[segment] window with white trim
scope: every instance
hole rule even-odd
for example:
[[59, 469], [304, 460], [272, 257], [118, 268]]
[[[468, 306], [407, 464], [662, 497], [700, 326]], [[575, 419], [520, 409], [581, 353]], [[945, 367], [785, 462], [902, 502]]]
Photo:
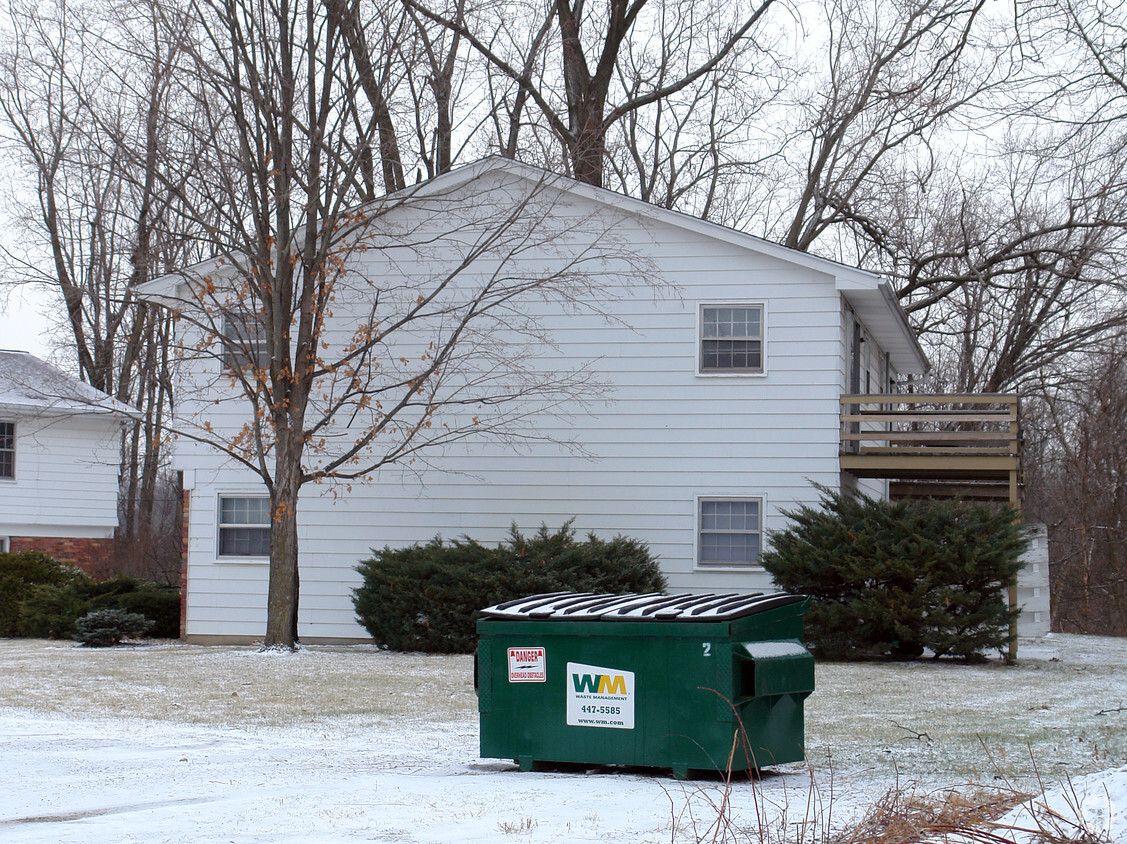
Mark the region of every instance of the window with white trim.
[[269, 498], [260, 496], [220, 496], [219, 501], [218, 538], [218, 556], [244, 558], [269, 557], [271, 523]]
[[231, 312], [224, 315], [223, 323], [224, 367], [231, 371], [240, 370], [250, 365], [260, 368], [269, 366], [269, 358], [265, 324], [255, 316], [239, 312]]
[[4, 536], [0, 536], [0, 553], [8, 553], [10, 549], [9, 538]]
[[700, 373], [743, 373], [760, 374], [764, 372], [764, 309], [762, 305], [702, 305], [700, 311], [700, 344], [698, 365]]
[[762, 498], [699, 498], [698, 503], [698, 565], [703, 566], [729, 567], [756, 566], [760, 564], [762, 528]]
[[15, 428], [15, 422], [0, 422], [0, 479], [15, 479], [15, 451], [16, 447]]

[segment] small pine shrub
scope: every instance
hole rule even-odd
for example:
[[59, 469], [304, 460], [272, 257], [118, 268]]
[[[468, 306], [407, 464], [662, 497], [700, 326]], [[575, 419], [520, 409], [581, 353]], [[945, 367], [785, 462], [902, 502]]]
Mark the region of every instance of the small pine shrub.
[[824, 659], [853, 659], [883, 656], [912, 659], [929, 649], [937, 656], [950, 655], [972, 660], [1006, 644], [1011, 616], [1005, 589], [1016, 578], [1028, 540], [1012, 510], [970, 506], [959, 502], [879, 501], [863, 496], [852, 497], [821, 488], [821, 508], [806, 507], [785, 514], [793, 521], [789, 529], [773, 534], [762, 563], [782, 590], [810, 595], [813, 599], [805, 615], [806, 636], [813, 652]]
[[75, 566], [57, 561], [48, 555], [34, 551], [25, 551], [17, 553], [0, 553], [0, 637], [12, 637], [20, 635], [20, 606], [33, 587], [40, 585], [58, 586], [92, 580]]
[[357, 618], [377, 642], [394, 650], [450, 653], [471, 652], [476, 645], [476, 620], [479, 609], [507, 600], [544, 592], [575, 591], [619, 593], [664, 591], [665, 581], [656, 561], [644, 543], [620, 536], [608, 541], [590, 535], [585, 542], [577, 542], [570, 521], [554, 534], [543, 525], [533, 537], [525, 537], [513, 526], [509, 539], [494, 549], [467, 538], [446, 543], [437, 538], [427, 544], [398, 549], [385, 548], [357, 566], [364, 583], [352, 591]]
[[91, 612], [77, 620], [74, 637], [82, 646], [95, 647], [107, 647], [119, 645], [125, 640], [143, 637], [153, 628], [154, 622], [141, 615], [118, 609], [105, 609]]

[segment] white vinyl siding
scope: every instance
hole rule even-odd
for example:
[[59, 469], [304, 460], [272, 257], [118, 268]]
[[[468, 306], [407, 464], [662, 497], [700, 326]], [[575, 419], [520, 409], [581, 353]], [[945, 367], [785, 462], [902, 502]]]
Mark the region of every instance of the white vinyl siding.
[[[588, 371], [595, 387], [586, 400], [541, 413], [530, 401], [526, 438], [453, 441], [415, 464], [387, 467], [370, 483], [308, 485], [302, 488], [298, 513], [301, 589], [300, 638], [367, 638], [356, 619], [350, 592], [361, 580], [355, 566], [373, 549], [468, 536], [487, 545], [503, 541], [514, 523], [526, 535], [544, 524], [554, 531], [570, 518], [579, 539], [591, 531], [606, 539], [620, 533], [646, 541], [668, 578], [670, 591], [770, 591], [771, 577], [759, 566], [699, 565], [699, 494], [710, 499], [759, 500], [760, 545], [787, 522], [780, 512], [819, 501], [813, 482], [836, 488], [840, 481], [839, 448], [843, 299], [833, 276], [656, 220], [608, 219], [615, 238], [634, 244], [652, 266], [651, 277], [624, 284], [610, 258], [596, 308], [567, 308], [532, 295], [512, 305], [518, 313], [535, 316], [552, 343], [531, 347], [518, 363], [529, 372]], [[219, 495], [247, 495], [259, 483], [252, 472], [183, 437], [176, 442], [175, 466], [184, 470], [194, 491], [189, 515], [187, 635], [261, 637], [265, 628], [268, 567], [232, 564], [216, 554]], [[760, 308], [761, 373], [700, 373], [701, 307]], [[213, 357], [186, 360], [180, 414], [201, 413], [219, 431], [238, 432], [253, 409], [226, 386]], [[356, 275], [390, 289], [410, 289], [416, 275], [434, 273], [436, 257], [405, 259], [376, 248], [355, 253]], [[372, 301], [355, 288], [334, 305], [325, 342], [342, 348], [352, 338], [354, 320], [369, 315]], [[410, 219], [397, 220], [414, 237], [440, 239], [443, 220]], [[529, 276], [540, 269], [526, 250], [505, 271]], [[566, 208], [577, 220], [598, 210], [581, 198], [570, 197]], [[443, 216], [456, 218], [462, 206], [457, 194], [443, 198]], [[557, 239], [573, 236], [564, 220]]]
[[15, 462], [16, 446], [15, 423], [7, 421], [0, 421], [0, 479], [15, 480]]
[[120, 464], [120, 422], [108, 414], [80, 414], [54, 415], [38, 411], [26, 411], [13, 420], [10, 416], [5, 421], [12, 425], [15, 466], [14, 476], [0, 480], [0, 536], [99, 538], [111, 538], [118, 521], [117, 507]]
[[238, 558], [249, 559], [270, 557], [270, 499], [262, 496], [220, 496], [219, 501], [218, 540], [218, 556], [224, 558]]
[[763, 503], [761, 498], [726, 498], [702, 497], [697, 499], [698, 525], [698, 542], [697, 561], [700, 566], [735, 567], [759, 566], [762, 549], [762, 515]]

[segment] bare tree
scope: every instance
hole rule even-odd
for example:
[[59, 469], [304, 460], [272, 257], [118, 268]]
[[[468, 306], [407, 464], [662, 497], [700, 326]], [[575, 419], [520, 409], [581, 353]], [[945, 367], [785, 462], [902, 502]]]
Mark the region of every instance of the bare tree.
[[883, 219], [884, 199], [903, 185], [895, 172], [908, 156], [920, 155], [926, 168], [929, 142], [950, 124], [950, 119], [1004, 81], [1007, 71], [1000, 62], [998, 47], [990, 42], [982, 18], [983, 0], [921, 0], [878, 6], [854, 0], [825, 0], [821, 8], [826, 30], [823, 55], [807, 75], [806, 89], [800, 93], [797, 108], [805, 117], [796, 128], [804, 155], [787, 157], [793, 172], [782, 181], [798, 190], [787, 211], [780, 242], [807, 251], [833, 228], [849, 224], [864, 228]]
[[[416, 130], [428, 178], [450, 171], [454, 158], [454, 103], [456, 82], [459, 77], [459, 54], [462, 48], [462, 39], [457, 30], [449, 30], [421, 17], [411, 6], [404, 6], [413, 24], [419, 52], [425, 61], [425, 84], [433, 102], [434, 128], [428, 132], [420, 118], [426, 114], [425, 99], [413, 76], [409, 77], [417, 119]], [[452, 21], [461, 22], [465, 19], [466, 0], [454, 0], [447, 13]]]
[[[401, 190], [414, 170], [415, 181], [433, 177], [451, 169], [461, 149], [474, 140], [481, 113], [488, 110], [488, 102], [478, 91], [468, 98], [461, 94], [471, 70], [460, 35], [422, 16], [397, 0], [374, 0], [368, 3], [324, 0], [327, 17], [342, 31], [352, 71], [357, 75], [366, 109], [355, 110], [356, 119], [366, 119], [375, 124], [378, 143], [349, 152], [364, 157], [360, 173], [367, 187], [366, 198], [375, 198], [367, 157], [375, 158], [371, 147], [377, 148], [385, 192]], [[466, 0], [453, 0], [444, 12], [456, 21], [464, 21]], [[356, 124], [358, 139], [367, 136], [365, 126]]]
[[[363, 155], [348, 154], [379, 135], [344, 26], [319, 0], [265, 6], [248, 0], [193, 0], [187, 19], [168, 19], [170, 30], [189, 33], [178, 78], [197, 102], [194, 130], [202, 141], [198, 173], [183, 190], [183, 210], [211, 244], [216, 258], [178, 274], [183, 286], [176, 295], [161, 281], [161, 301], [176, 309], [183, 370], [178, 434], [210, 446], [259, 477], [270, 495], [270, 566], [265, 647], [293, 647], [297, 639], [299, 581], [297, 525], [301, 490], [309, 485], [370, 481], [382, 466], [423, 461], [436, 449], [471, 436], [526, 436], [528, 415], [575, 397], [588, 380], [584, 372], [544, 372], [532, 363], [533, 351], [549, 341], [525, 308], [531, 300], [577, 307], [615, 239], [607, 232], [574, 242], [587, 223], [573, 218], [564, 231], [550, 221], [552, 191], [542, 185], [490, 185], [489, 200], [474, 197], [477, 180], [456, 179], [450, 196], [427, 183], [359, 206]], [[356, 145], [356, 126], [370, 127]]]
[[[603, 186], [608, 131], [631, 113], [667, 98], [715, 72], [731, 52], [746, 41], [774, 1], [709, 5], [707, 16], [694, 12], [701, 4], [682, 3], [666, 15], [663, 3], [655, 3], [661, 21], [653, 22], [642, 16], [649, 0], [612, 0], [605, 4], [587, 4], [581, 0], [557, 0], [543, 9], [518, 4], [499, 4], [490, 20], [467, 21], [414, 0], [401, 0], [407, 7], [460, 35], [494, 69], [508, 78], [518, 91], [508, 106], [510, 133], [520, 127], [525, 101], [532, 101], [566, 152], [566, 172], [583, 182]], [[620, 62], [631, 39], [643, 40], [649, 26], [662, 37], [661, 23], [678, 18], [691, 19], [698, 31], [722, 33], [716, 43], [703, 37], [687, 44], [699, 48], [706, 42], [710, 48], [702, 53], [690, 52], [679, 55], [678, 72], [658, 78], [647, 70], [642, 78], [649, 84], [636, 85], [637, 77], [627, 78], [615, 97], [611, 92], [628, 68]], [[558, 49], [559, 67], [550, 67], [543, 57], [550, 48]], [[506, 148], [516, 148], [512, 137]]]
[[[774, 30], [759, 25], [755, 35], [730, 50], [712, 72], [649, 105], [632, 110], [608, 130], [606, 186], [652, 203], [736, 227], [747, 219], [742, 200], [761, 186], [770, 171], [766, 163], [779, 154], [787, 140], [774, 118], [783, 90], [795, 81], [796, 71], [783, 48], [789, 42]], [[671, 4], [659, 8], [656, 28], [650, 36], [626, 42], [616, 68], [617, 83], [629, 97], [667, 88], [684, 73], [687, 57], [711, 55], [722, 49], [725, 34], [709, 25], [716, 10], [699, 4], [687, 9]]]
[[124, 24], [113, 12], [15, 3], [8, 8], [14, 33], [0, 63], [0, 106], [7, 125], [7, 145], [30, 176], [23, 197], [24, 251], [6, 256], [14, 280], [59, 291], [65, 306], [65, 325], [82, 380], [141, 412], [125, 430], [122, 445], [122, 554], [136, 542], [148, 542], [164, 442], [163, 421], [171, 400], [167, 348], [168, 319], [134, 297], [135, 286], [150, 279], [162, 260], [180, 262], [184, 255], [180, 242], [166, 235], [169, 195], [155, 176], [165, 154], [163, 116], [171, 56], [154, 52], [146, 64], [114, 46], [106, 32], [121, 32]]
[[363, 162], [357, 174], [363, 181], [357, 192], [368, 201], [376, 196], [373, 174], [372, 137], [376, 138], [384, 191], [390, 193], [401, 189], [406, 185], [399, 133], [393, 113], [393, 104], [397, 87], [402, 83], [398, 63], [409, 24], [397, 4], [377, 2], [372, 16], [366, 20], [361, 15], [361, 3], [344, 0], [324, 0], [327, 17], [342, 34], [344, 46], [349, 53], [360, 91], [368, 104], [367, 125], [360, 122], [361, 112], [354, 111], [356, 142], [345, 147], [353, 158]]
[[1027, 428], [1036, 433], [1027, 446], [1035, 455], [1027, 482], [1030, 514], [1049, 524], [1052, 550], [1050, 568], [1054, 626], [1061, 631], [1127, 635], [1127, 470], [1127, 440], [1123, 435], [1127, 421], [1127, 381], [1122, 362], [1127, 352], [1127, 341], [1122, 333], [1099, 352], [1089, 354], [1069, 366], [1070, 374], [1067, 385], [1048, 384], [1027, 412]]
[[1099, 150], [1086, 154], [1081, 143], [1066, 158], [1025, 152], [1013, 145], [994, 167], [964, 165], [961, 172], [945, 168], [894, 204], [880, 229], [872, 228], [874, 247], [883, 253], [876, 259], [896, 281], [898, 293], [940, 361], [936, 373], [948, 390], [993, 392], [1031, 387], [1082, 352], [1099, 350], [1105, 337], [1127, 324], [1127, 286], [1122, 271], [1122, 257], [1127, 246], [1127, 196], [1120, 187], [1123, 172], [1091, 161]]

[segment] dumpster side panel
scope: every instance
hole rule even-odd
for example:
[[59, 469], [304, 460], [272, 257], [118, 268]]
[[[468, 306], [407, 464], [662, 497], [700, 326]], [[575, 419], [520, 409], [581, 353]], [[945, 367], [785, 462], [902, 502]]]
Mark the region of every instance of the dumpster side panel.
[[745, 745], [741, 748], [743, 768], [756, 768], [804, 760], [804, 731], [803, 700], [806, 694], [789, 694], [768, 698], [755, 698], [740, 707], [741, 722], [744, 726]]

